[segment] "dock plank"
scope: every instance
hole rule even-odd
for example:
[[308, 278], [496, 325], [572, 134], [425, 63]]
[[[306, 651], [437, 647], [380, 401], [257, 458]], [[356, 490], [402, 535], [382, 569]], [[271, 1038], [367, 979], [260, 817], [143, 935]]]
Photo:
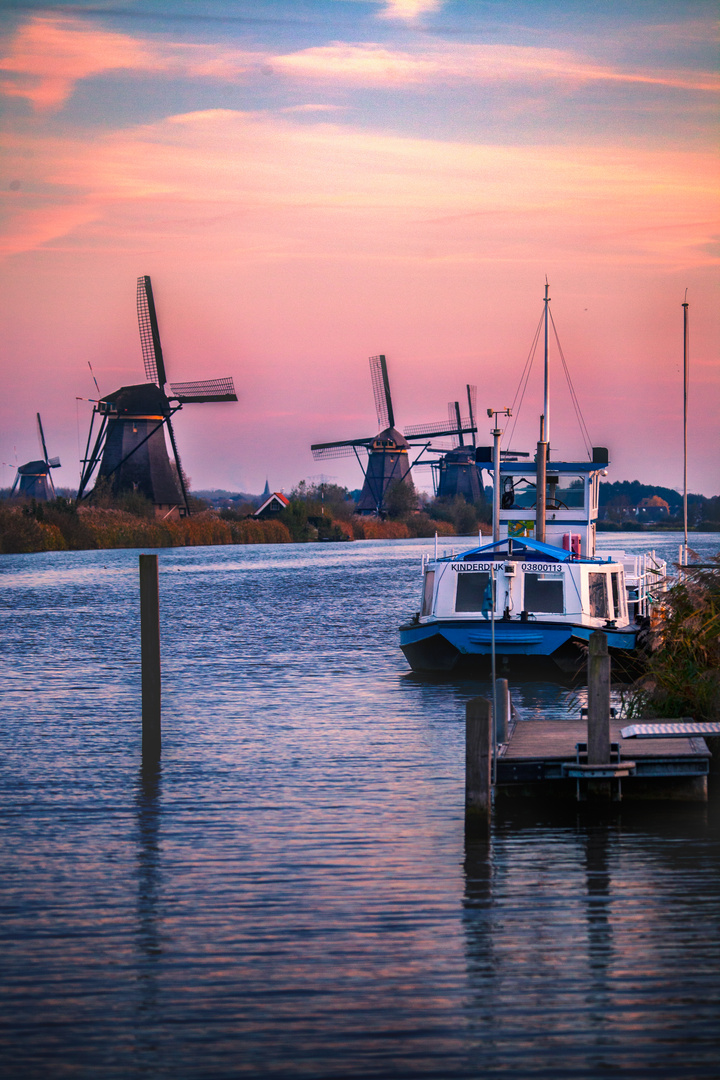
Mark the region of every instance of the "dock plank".
[[[576, 753], [576, 743], [587, 741], [587, 724], [585, 719], [572, 718], [565, 720], [518, 721], [510, 734], [508, 742], [498, 753], [506, 760], [521, 760], [525, 761], [574, 760]], [[677, 757], [709, 757], [709, 752], [703, 741], [701, 749], [698, 739], [687, 736], [657, 739], [623, 739], [620, 732], [624, 722], [610, 720], [610, 741], [620, 743], [621, 759], [636, 760], [640, 758]]]

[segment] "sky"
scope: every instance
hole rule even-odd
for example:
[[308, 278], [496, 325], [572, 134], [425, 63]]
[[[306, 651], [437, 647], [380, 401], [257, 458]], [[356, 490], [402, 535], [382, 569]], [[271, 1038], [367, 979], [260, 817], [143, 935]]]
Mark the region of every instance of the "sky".
[[[720, 494], [720, 363], [717, 4], [712, 0], [609, 0], [596, 6], [574, 0], [120, 0], [50, 4], [4, 1], [0, 11], [0, 191], [2, 198], [0, 321], [0, 487], [12, 484], [15, 465], [36, 457], [35, 412], [41, 412], [50, 454], [62, 457], [55, 484], [76, 487], [95, 391], [89, 362], [102, 394], [145, 380], [135, 310], [136, 278], [151, 275], [169, 381], [234, 376], [239, 403], [187, 405], [174, 420], [181, 457], [193, 489], [289, 490], [302, 479], [359, 487], [363, 476], [354, 458], [314, 462], [310, 443], [372, 436], [378, 431], [367, 357], [387, 355], [397, 426], [435, 423], [470, 382], [478, 386], [479, 443], [492, 442], [486, 410], [512, 406], [541, 314], [546, 276], [559, 339], [592, 443], [609, 447], [608, 478], [682, 487], [683, 301], [687, 292], [690, 328], [689, 489], [709, 495]], [[550, 340], [551, 447], [560, 460], [586, 458], [555, 341]], [[520, 411], [508, 422], [503, 445], [529, 450], [538, 439], [543, 359], [537, 354]]]

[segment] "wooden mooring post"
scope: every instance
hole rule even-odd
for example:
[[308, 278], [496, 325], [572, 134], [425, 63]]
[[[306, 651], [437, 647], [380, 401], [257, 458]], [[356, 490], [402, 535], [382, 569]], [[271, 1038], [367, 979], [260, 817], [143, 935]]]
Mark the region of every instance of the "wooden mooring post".
[[610, 682], [611, 660], [608, 652], [607, 635], [599, 629], [590, 634], [588, 661], [588, 715], [587, 759], [589, 765], [601, 765], [610, 763]]
[[466, 703], [466, 791], [465, 798], [466, 826], [471, 827], [488, 822], [492, 812], [492, 760], [493, 754], [492, 707], [489, 701], [478, 696]]
[[507, 742], [508, 737], [511, 708], [509, 686], [508, 680], [504, 678], [496, 679], [496, 690], [495, 694], [496, 704], [495, 727], [496, 744], [503, 744]]
[[140, 554], [139, 560], [141, 631], [142, 705], [142, 749], [143, 757], [159, 756], [161, 749], [161, 668], [160, 645], [159, 592], [158, 555]]

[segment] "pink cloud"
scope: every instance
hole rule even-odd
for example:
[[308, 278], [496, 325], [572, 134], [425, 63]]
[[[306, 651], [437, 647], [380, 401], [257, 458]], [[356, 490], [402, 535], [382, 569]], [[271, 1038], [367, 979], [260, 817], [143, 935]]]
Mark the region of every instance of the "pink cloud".
[[78, 19], [39, 15], [32, 18], [20, 28], [12, 41], [7, 55], [0, 59], [0, 71], [9, 75], [0, 82], [0, 91], [6, 95], [27, 98], [37, 110], [58, 109], [69, 97], [78, 81], [112, 71], [130, 71], [146, 73], [171, 73], [223, 80], [235, 79], [254, 64], [263, 60], [263, 54], [226, 49], [221, 47], [178, 44], [157, 44], [116, 32], [99, 30]]
[[502, 147], [406, 138], [358, 131], [336, 123], [293, 123], [291, 119], [229, 110], [206, 110], [111, 134], [94, 140], [19, 138], [10, 147], [10, 166], [21, 179], [32, 161], [32, 179], [44, 200], [14, 194], [7, 200], [12, 222], [10, 252], [36, 249], [63, 236], [107, 253], [133, 245], [181, 249], [191, 237], [194, 249], [211, 253], [245, 251], [262, 258], [314, 257], [350, 260], [358, 256], [422, 264], [426, 259], [473, 263], [495, 258], [520, 258], [522, 251], [551, 244], [554, 251], [589, 262], [663, 266], [706, 265], [713, 259], [703, 248], [716, 230], [715, 157], [709, 153], [580, 147]]

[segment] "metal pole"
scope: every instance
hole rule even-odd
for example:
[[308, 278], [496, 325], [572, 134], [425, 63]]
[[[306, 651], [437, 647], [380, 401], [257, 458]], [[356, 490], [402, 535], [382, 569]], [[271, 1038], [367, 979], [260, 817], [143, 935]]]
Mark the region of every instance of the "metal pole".
[[[493, 693], [493, 716], [497, 717], [497, 693], [496, 660], [495, 618], [496, 596], [496, 587], [495, 566], [492, 562], [490, 571], [491, 579], [491, 674]], [[493, 724], [492, 741], [492, 779], [495, 780], [496, 774], [497, 733]]]
[[496, 744], [507, 743], [509, 724], [510, 702], [508, 680], [501, 678], [496, 680], [495, 685], [496, 689], [495, 696], [495, 734]]
[[153, 554], [140, 554], [139, 559], [141, 629], [142, 705], [142, 755], [159, 756], [161, 749], [161, 677], [159, 599], [158, 556]]
[[535, 538], [541, 542], [545, 542], [546, 536], [546, 504], [548, 443], [546, 439], [545, 417], [541, 417], [540, 432], [540, 440], [537, 445], [536, 464], [536, 505]]
[[500, 439], [502, 434], [502, 430], [496, 427], [492, 432], [494, 439], [493, 466], [493, 542], [499, 541], [500, 523], [499, 517], [500, 509]]
[[687, 430], [688, 408], [688, 369], [689, 361], [688, 336], [689, 332], [688, 319], [688, 312], [687, 291], [686, 289], [685, 300], [682, 305], [683, 309], [683, 514], [684, 536], [684, 564], [687, 565], [688, 557], [688, 496], [687, 473]]
[[549, 389], [549, 356], [548, 345], [549, 299], [549, 284], [546, 276], [544, 306], [544, 390], [543, 413], [545, 420], [545, 438], [549, 444], [550, 438], [550, 412]]

